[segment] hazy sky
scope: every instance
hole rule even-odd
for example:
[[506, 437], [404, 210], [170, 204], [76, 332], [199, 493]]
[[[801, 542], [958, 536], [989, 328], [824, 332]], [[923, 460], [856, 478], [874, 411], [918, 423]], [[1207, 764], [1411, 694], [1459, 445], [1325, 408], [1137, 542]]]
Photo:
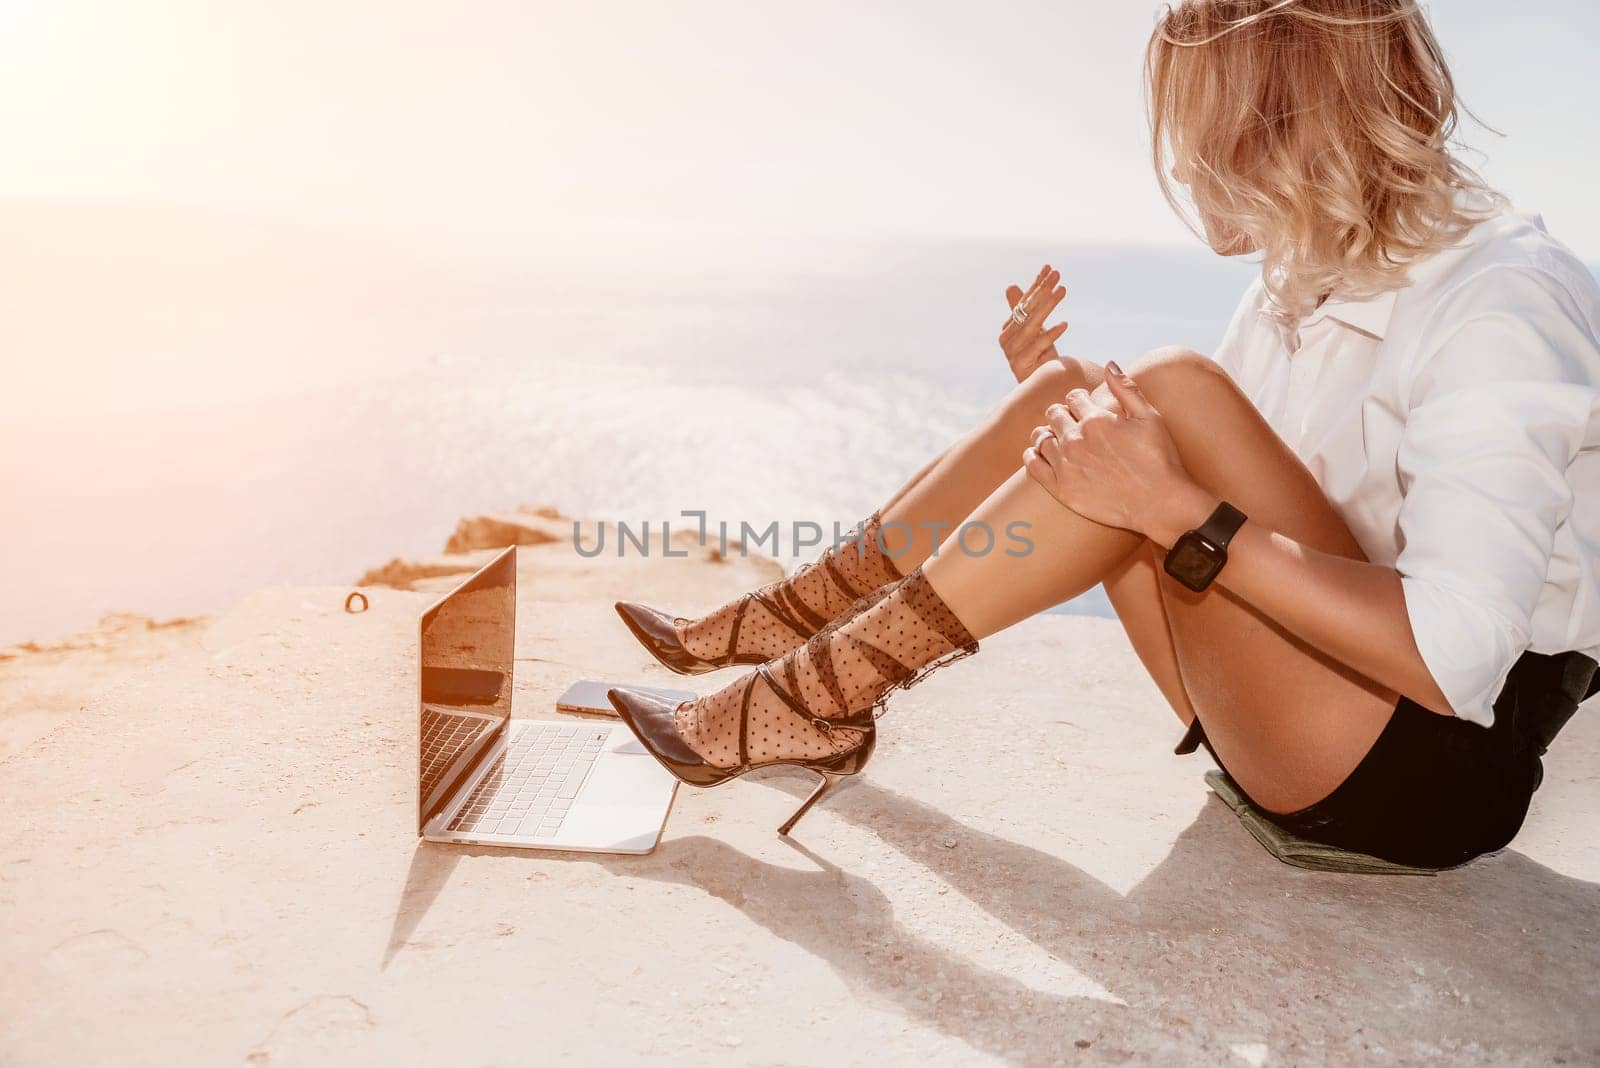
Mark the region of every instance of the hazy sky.
[[[1144, 0], [1033, 0], [1015, 3], [711, 2], [431, 2], [347, 0], [307, 3], [0, 0], [0, 131], [7, 149], [0, 194], [204, 204], [398, 229], [512, 236], [554, 230], [906, 233], [1164, 242], [1188, 239], [1159, 197], [1150, 174], [1140, 93], [1140, 56], [1157, 6]], [[1600, 5], [1593, 0], [1545, 0], [1517, 5], [1481, 0], [1439, 0], [1433, 16], [1468, 103], [1508, 138], [1468, 131], [1491, 160], [1485, 172], [1589, 259], [1600, 259], [1600, 213], [1591, 196], [1599, 166], [1592, 80], [1600, 55]]]

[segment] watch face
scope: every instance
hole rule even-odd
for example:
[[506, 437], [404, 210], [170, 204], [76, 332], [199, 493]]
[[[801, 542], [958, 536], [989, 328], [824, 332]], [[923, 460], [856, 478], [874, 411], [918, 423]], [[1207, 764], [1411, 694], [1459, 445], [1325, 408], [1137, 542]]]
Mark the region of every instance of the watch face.
[[1220, 569], [1225, 558], [1221, 551], [1205, 542], [1195, 531], [1189, 531], [1180, 537], [1166, 557], [1164, 564], [1165, 570], [1185, 586], [1197, 592], [1204, 590]]

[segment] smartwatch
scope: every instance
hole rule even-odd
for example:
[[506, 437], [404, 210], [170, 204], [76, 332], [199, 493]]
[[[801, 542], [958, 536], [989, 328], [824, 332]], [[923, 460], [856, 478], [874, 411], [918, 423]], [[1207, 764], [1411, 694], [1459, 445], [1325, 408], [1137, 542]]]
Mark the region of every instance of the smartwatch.
[[1245, 514], [1223, 500], [1203, 524], [1182, 534], [1167, 553], [1164, 562], [1164, 570], [1187, 588], [1202, 593], [1211, 583], [1227, 561], [1227, 544], [1246, 519]]

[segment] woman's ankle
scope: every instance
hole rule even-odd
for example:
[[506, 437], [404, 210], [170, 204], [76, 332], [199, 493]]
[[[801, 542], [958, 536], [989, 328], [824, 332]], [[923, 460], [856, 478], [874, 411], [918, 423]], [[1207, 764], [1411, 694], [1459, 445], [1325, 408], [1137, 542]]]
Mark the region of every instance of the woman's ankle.
[[775, 583], [727, 603], [708, 614], [679, 624], [676, 630], [685, 649], [699, 658], [712, 661], [731, 656], [776, 659], [850, 611], [862, 599], [902, 577], [883, 547], [880, 516], [876, 512], [860, 525], [854, 536], [826, 549], [816, 561]]

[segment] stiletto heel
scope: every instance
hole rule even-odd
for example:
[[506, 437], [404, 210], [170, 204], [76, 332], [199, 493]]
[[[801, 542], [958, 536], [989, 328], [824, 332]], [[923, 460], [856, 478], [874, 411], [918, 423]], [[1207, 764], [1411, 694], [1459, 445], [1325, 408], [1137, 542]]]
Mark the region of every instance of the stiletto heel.
[[843, 776], [839, 773], [819, 772], [821, 780], [814, 790], [799, 807], [778, 829], [778, 835], [787, 836], [796, 824]]

